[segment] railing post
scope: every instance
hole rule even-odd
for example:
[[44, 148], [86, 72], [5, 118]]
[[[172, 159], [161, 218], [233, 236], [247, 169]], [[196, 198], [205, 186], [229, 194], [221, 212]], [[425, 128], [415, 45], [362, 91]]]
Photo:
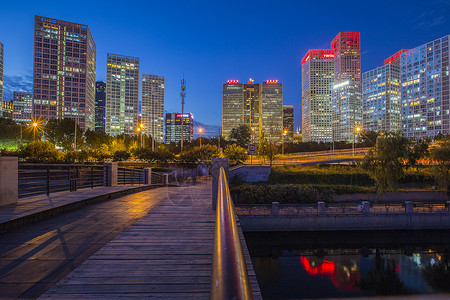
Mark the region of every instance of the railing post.
[[317, 207], [318, 215], [324, 215], [325, 213], [325, 202], [320, 201], [320, 202], [317, 203]]
[[134, 186], [134, 175], [135, 173], [133, 168], [131, 171], [132, 186], [133, 184]]
[[164, 182], [161, 182], [165, 185], [168, 185], [169, 183], [169, 181], [168, 174], [163, 174], [162, 181]]
[[50, 190], [50, 170], [48, 166], [47, 168], [47, 196], [49, 196]]
[[450, 214], [450, 201], [447, 201], [446, 205], [447, 203], [447, 212], [449, 212]]
[[369, 215], [370, 209], [370, 202], [366, 201], [363, 201], [362, 204], [362, 212], [367, 215], [368, 213]]
[[104, 164], [105, 171], [106, 177], [105, 175], [106, 179], [104, 182], [104, 185], [110, 187], [117, 186], [118, 182], [118, 177], [117, 179], [118, 173], [118, 163], [116, 162], [107, 162], [105, 163]]
[[13, 157], [1, 156], [0, 159], [0, 206], [17, 203], [18, 199], [18, 157]]
[[212, 165], [211, 169], [212, 181], [212, 206], [213, 210], [216, 210], [217, 201], [218, 193], [218, 186], [219, 182], [220, 170], [221, 166], [224, 170], [226, 175], [227, 182], [229, 182], [229, 159], [227, 158], [212, 158]]
[[145, 168], [143, 169], [144, 171], [144, 184], [151, 184], [151, 168]]
[[279, 213], [279, 202], [272, 202], [272, 215], [278, 215]]
[[91, 170], [91, 188], [95, 187], [94, 186], [94, 168], [92, 165]]
[[411, 201], [405, 201], [405, 212], [408, 214], [412, 214], [413, 212], [413, 202]]

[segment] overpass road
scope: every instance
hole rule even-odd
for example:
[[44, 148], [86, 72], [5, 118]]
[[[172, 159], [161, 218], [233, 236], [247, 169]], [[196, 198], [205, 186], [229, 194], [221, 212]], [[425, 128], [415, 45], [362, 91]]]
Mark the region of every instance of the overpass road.
[[38, 297], [77, 267], [98, 250], [154, 208], [174, 194], [182, 192], [190, 187], [162, 187], [129, 195], [95, 204], [31, 225], [0, 235], [0, 298], [4, 299], [19, 298], [34, 298]]

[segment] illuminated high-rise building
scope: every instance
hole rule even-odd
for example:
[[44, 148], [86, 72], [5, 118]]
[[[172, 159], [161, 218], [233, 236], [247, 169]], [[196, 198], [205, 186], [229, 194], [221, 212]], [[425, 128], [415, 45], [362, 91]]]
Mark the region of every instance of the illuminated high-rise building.
[[105, 117], [106, 95], [106, 82], [104, 81], [97, 81], [96, 83], [95, 104], [95, 131], [98, 132], [105, 132], [105, 121], [106, 117]]
[[[171, 142], [179, 143], [181, 140], [181, 128], [183, 127], [183, 140], [186, 141], [192, 141], [193, 137], [193, 119], [194, 117], [192, 113], [184, 113], [183, 115], [180, 113], [166, 113], [165, 139], [165, 143], [173, 143]], [[182, 125], [182, 117], [183, 119], [183, 126]]]
[[18, 123], [22, 123], [24, 124], [31, 123], [32, 117], [32, 113], [33, 101], [31, 93], [13, 91], [13, 112], [12, 119]]
[[363, 104], [363, 122], [362, 129], [366, 131], [383, 132], [400, 132], [401, 128], [401, 115], [400, 111], [401, 107], [400, 67], [400, 54], [407, 50], [401, 50], [385, 60], [385, 64], [372, 70], [366, 72], [362, 74]]
[[332, 88], [334, 81], [334, 51], [330, 49], [311, 49], [306, 54], [302, 60], [302, 123], [303, 141], [308, 142], [312, 141], [317, 142], [332, 142], [332, 119], [331, 102]]
[[4, 100], [3, 99], [3, 82], [4, 64], [4, 47], [3, 43], [0, 42], [0, 101]]
[[143, 123], [144, 133], [152, 136], [157, 143], [164, 143], [164, 106], [165, 84], [165, 80], [164, 76], [144, 74], [142, 76], [142, 92], [141, 115], [141, 122]]
[[239, 80], [229, 80], [223, 86], [222, 132], [223, 137], [228, 139], [232, 129], [245, 124], [254, 130], [254, 142], [257, 142], [262, 133], [267, 138], [274, 142], [281, 142], [281, 137], [283, 125], [282, 112], [283, 99], [282, 84], [275, 80], [269, 80], [260, 84], [254, 83], [252, 79], [246, 84], [239, 83]]
[[283, 133], [288, 140], [292, 140], [293, 139], [294, 129], [294, 106], [290, 105], [283, 105]]
[[446, 135], [450, 134], [450, 102], [449, 95], [450, 91], [449, 70], [449, 39], [450, 35], [445, 36], [414, 48], [401, 54], [401, 104], [402, 132], [407, 137], [415, 137], [419, 138], [428, 137], [432, 138], [439, 134]]
[[96, 46], [88, 25], [86, 25], [38, 16], [35, 16], [34, 45], [33, 86], [33, 115], [37, 118], [42, 118], [46, 120], [70, 118], [75, 120], [82, 129], [94, 129], [95, 107], [96, 50]]
[[112, 136], [120, 135], [124, 133], [129, 135], [134, 134], [138, 125], [139, 109], [139, 76], [140, 62], [139, 58], [127, 56], [107, 53], [107, 70], [106, 93], [106, 116], [105, 129], [106, 133]]
[[332, 125], [333, 141], [344, 141], [351, 142], [357, 138], [357, 128], [362, 126], [362, 97], [361, 74], [360, 37], [360, 32], [340, 32], [331, 43], [331, 48], [334, 52], [334, 84], [332, 90]]
[[2, 114], [0, 114], [1, 117], [12, 119], [13, 117], [13, 102], [11, 101], [2, 101]]
[[263, 133], [265, 138], [274, 143], [282, 143], [283, 125], [283, 92], [282, 83], [279, 83], [278, 80], [265, 80], [267, 81], [260, 84], [259, 122], [260, 137]]

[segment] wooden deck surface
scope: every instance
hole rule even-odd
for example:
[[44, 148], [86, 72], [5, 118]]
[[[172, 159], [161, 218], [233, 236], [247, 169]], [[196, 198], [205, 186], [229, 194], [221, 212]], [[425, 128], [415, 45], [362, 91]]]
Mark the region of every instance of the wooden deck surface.
[[[106, 245], [48, 291], [42, 298], [86, 299], [99, 298], [107, 299], [116, 298], [190, 299], [209, 299], [215, 219], [211, 206], [211, 183], [194, 186], [168, 189], [168, 199], [161, 204]], [[260, 293], [249, 255], [241, 232], [245, 257], [255, 299], [261, 299]]]

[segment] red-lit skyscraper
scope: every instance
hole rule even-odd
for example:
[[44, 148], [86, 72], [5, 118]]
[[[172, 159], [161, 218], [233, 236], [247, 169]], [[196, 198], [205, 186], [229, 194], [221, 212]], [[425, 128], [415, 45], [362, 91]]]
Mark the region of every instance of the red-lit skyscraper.
[[88, 129], [94, 129], [95, 105], [96, 51], [96, 46], [89, 27], [85, 25], [49, 18], [35, 16], [34, 47], [33, 90], [33, 116], [47, 120], [68, 118], [75, 119], [83, 130]]
[[357, 128], [362, 126], [362, 94], [361, 77], [360, 32], [340, 32], [331, 43], [331, 47], [334, 53], [334, 83], [332, 91], [332, 123], [333, 141], [344, 141], [351, 142], [356, 139]]

